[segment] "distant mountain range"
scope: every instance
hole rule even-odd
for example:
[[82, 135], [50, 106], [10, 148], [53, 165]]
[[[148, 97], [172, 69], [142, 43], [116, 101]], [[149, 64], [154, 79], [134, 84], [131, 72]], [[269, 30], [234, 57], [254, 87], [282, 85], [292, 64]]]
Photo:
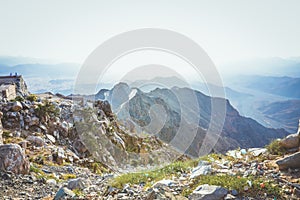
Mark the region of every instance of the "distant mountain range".
[[[256, 146], [259, 147], [266, 145], [273, 139], [286, 136], [287, 132], [282, 129], [273, 129], [264, 127], [253, 119], [244, 117], [239, 114], [226, 99], [207, 96], [200, 92], [187, 88], [174, 87], [170, 89], [165, 88], [163, 89], [158, 88], [150, 92], [144, 92], [136, 88], [131, 88], [127, 83], [119, 83], [111, 90], [101, 90], [96, 96], [97, 99], [105, 99], [109, 100], [114, 111], [120, 120], [133, 127], [138, 132], [153, 132], [157, 133], [158, 137], [166, 142], [170, 142], [174, 139], [179, 128], [185, 130], [185, 136], [180, 138], [183, 142], [188, 138], [190, 133], [196, 128], [196, 133], [195, 138], [189, 147], [186, 152], [197, 157], [202, 145], [205, 145], [204, 139], [208, 130], [212, 124], [218, 124], [221, 120], [218, 113], [212, 113], [212, 102], [217, 103], [213, 105], [221, 107], [223, 104], [226, 108], [226, 114], [224, 126], [221, 132], [221, 136], [214, 147], [213, 151], [222, 152], [239, 147], [244, 148]], [[208, 137], [208, 140], [215, 140], [219, 137], [217, 133], [212, 132]], [[194, 94], [196, 98], [196, 104], [190, 99]], [[153, 105], [159, 106], [150, 112]], [[152, 123], [153, 119], [155, 123]]]
[[281, 123], [285, 126], [282, 127], [284, 128], [290, 132], [295, 133], [296, 133], [298, 126], [298, 122], [300, 118], [300, 100], [289, 100], [285, 101], [275, 102], [261, 106], [259, 109], [266, 117], [270, 119]]
[[258, 76], [257, 76], [242, 76], [236, 79], [235, 80], [235, 84], [253, 89], [271, 94], [278, 95], [291, 98], [300, 98], [300, 92], [298, 88], [300, 87], [300, 78], [294, 78], [285, 76], [283, 77]]
[[282, 58], [276, 57], [270, 58], [258, 58], [245, 60], [236, 62], [232, 62], [225, 64], [220, 67], [220, 71], [223, 77], [230, 77], [238, 75], [258, 75], [271, 76], [278, 77], [283, 76], [296, 77], [300, 77], [300, 57]]

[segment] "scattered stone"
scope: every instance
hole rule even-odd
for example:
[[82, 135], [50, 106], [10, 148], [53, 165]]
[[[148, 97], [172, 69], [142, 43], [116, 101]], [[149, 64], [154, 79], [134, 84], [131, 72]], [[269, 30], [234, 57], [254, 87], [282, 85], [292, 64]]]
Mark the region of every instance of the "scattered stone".
[[38, 136], [29, 136], [25, 139], [28, 141], [33, 145], [37, 147], [43, 147], [45, 144], [44, 140], [40, 137]]
[[265, 148], [252, 148], [248, 149], [248, 152], [254, 156], [257, 157], [261, 155], [266, 153], [267, 151], [267, 149]]
[[172, 180], [164, 180], [166, 179], [159, 181], [155, 183], [155, 184], [151, 187], [156, 188], [163, 186], [168, 186], [168, 187], [172, 185], [175, 185], [177, 183]]
[[46, 182], [47, 184], [56, 185], [57, 183], [55, 179], [48, 179]]
[[54, 145], [56, 141], [55, 137], [49, 134], [46, 134], [47, 139], [49, 139]]

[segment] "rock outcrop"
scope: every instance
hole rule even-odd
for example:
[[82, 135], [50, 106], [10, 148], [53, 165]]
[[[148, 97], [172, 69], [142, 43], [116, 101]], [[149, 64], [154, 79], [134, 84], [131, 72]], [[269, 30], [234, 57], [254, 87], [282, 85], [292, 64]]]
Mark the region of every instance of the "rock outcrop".
[[289, 135], [285, 138], [280, 141], [280, 143], [282, 147], [290, 149], [299, 147], [299, 143], [300, 145], [299, 140], [300, 138], [298, 133], [294, 134]]
[[290, 168], [295, 169], [300, 169], [300, 152], [296, 152], [298, 153], [295, 153], [284, 158], [276, 161], [276, 163], [279, 167], [280, 170], [286, 170]]

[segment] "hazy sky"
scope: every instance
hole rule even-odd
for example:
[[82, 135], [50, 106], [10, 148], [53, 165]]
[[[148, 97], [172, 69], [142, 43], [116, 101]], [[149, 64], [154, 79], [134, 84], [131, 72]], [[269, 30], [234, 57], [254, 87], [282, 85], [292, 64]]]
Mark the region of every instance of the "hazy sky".
[[233, 1], [212, 0], [202, 1], [197, 0], [193, 1], [140, 1], [122, 1], [100, 1], [50, 0], [46, 1], [34, 0], [0, 0], [0, 55], [23, 56], [54, 59], [64, 61], [81, 63], [95, 48], [110, 37], [129, 30], [148, 27], [168, 29], [179, 32], [191, 38], [204, 48], [208, 54], [217, 64], [226, 61], [231, 61], [254, 57], [272, 57], [277, 56], [281, 57], [300, 56], [300, 0], [259, 0], [243, 1], [239, 0]]

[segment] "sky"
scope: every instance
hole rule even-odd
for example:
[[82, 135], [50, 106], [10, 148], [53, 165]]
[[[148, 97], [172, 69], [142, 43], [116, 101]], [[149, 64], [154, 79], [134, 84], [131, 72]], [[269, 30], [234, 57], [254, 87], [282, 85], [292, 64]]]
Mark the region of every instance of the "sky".
[[256, 57], [298, 57], [300, 53], [300, 0], [253, 0], [249, 1], [231, 0], [211, 0], [203, 1], [199, 0], [181, 1], [176, 0], [168, 1], [144, 1], [140, 0], [110, 1], [49, 0], [42, 1], [38, 0], [0, 0], [0, 55], [19, 56], [53, 59], [65, 62], [83, 63], [89, 54], [102, 43], [112, 37], [123, 32], [141, 28], [159, 28], [172, 30], [185, 35], [199, 44], [207, 53], [216, 64]]

